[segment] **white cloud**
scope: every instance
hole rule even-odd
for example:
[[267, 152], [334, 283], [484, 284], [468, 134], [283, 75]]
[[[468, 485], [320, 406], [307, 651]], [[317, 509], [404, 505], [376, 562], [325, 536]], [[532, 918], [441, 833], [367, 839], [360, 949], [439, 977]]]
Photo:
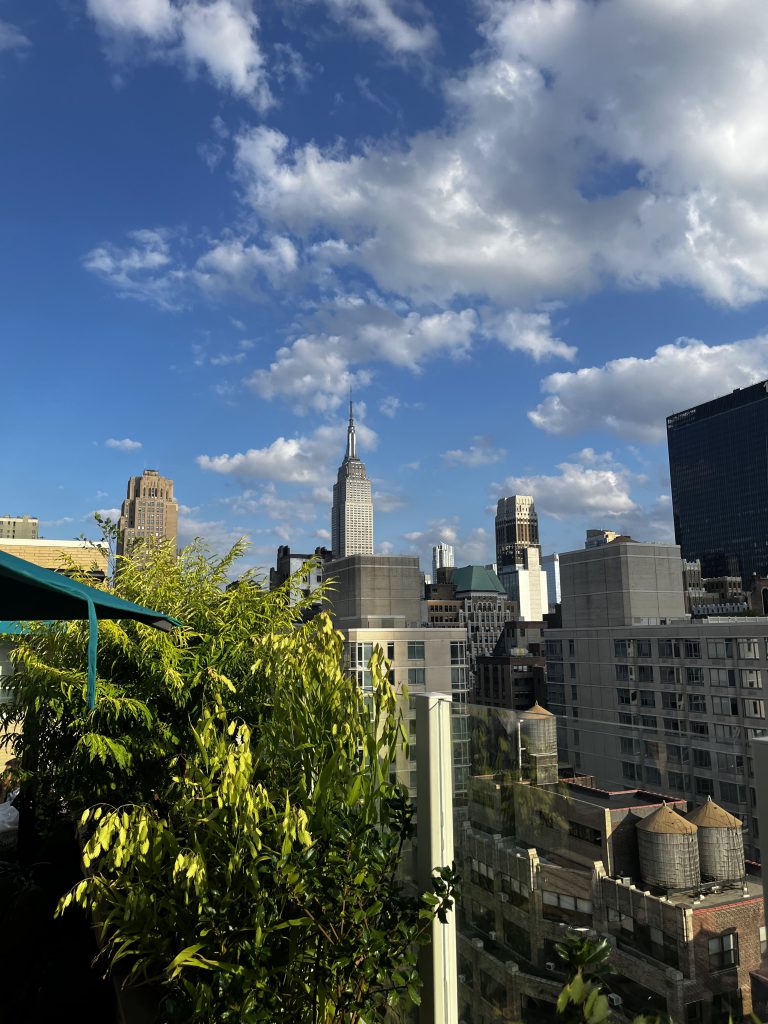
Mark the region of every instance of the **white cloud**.
[[298, 338], [290, 345], [279, 349], [269, 368], [257, 370], [247, 383], [264, 398], [285, 397], [299, 413], [312, 409], [322, 412], [337, 408], [351, 389], [355, 391], [371, 382], [371, 373], [364, 369], [353, 371], [352, 366], [365, 362], [384, 362], [418, 373], [424, 362], [439, 355], [446, 355], [455, 359], [465, 356], [470, 350], [477, 320], [474, 310], [424, 315], [413, 312], [401, 316], [391, 311], [366, 304], [335, 312], [329, 324], [335, 333], [312, 334]]
[[134, 451], [142, 448], [142, 442], [127, 438], [120, 439], [112, 438], [108, 438], [105, 443], [106, 447], [126, 452]]
[[533, 496], [538, 514], [558, 519], [587, 514], [610, 517], [628, 514], [636, 510], [637, 506], [630, 494], [630, 475], [625, 467], [615, 464], [595, 468], [594, 452], [588, 448], [586, 460], [576, 462], [564, 462], [558, 465], [559, 475], [511, 476], [493, 488], [500, 494], [529, 494]]
[[30, 45], [29, 39], [15, 26], [6, 22], [0, 21], [0, 51], [25, 48]]
[[577, 353], [577, 349], [552, 336], [550, 317], [548, 313], [526, 313], [519, 310], [514, 310], [488, 319], [484, 325], [485, 333], [496, 338], [509, 349], [524, 351], [537, 361], [553, 357], [573, 360]]
[[121, 297], [128, 297], [148, 302], [166, 310], [175, 310], [179, 308], [179, 287], [184, 277], [184, 272], [174, 265], [170, 250], [170, 235], [165, 229], [139, 229], [128, 235], [134, 244], [127, 246], [119, 246], [108, 243], [93, 249], [83, 259], [84, 266], [114, 288]]
[[357, 153], [311, 144], [292, 146], [283, 134], [261, 126], [238, 139], [238, 167], [253, 206], [271, 225], [305, 239], [315, 255], [360, 267], [372, 275], [379, 287], [419, 302], [451, 303], [482, 294], [505, 306], [524, 307], [538, 300], [598, 289], [607, 278], [629, 287], [652, 288], [666, 282], [690, 285], [716, 300], [735, 305], [768, 296], [768, 194], [763, 186], [768, 168], [768, 121], [763, 115], [768, 75], [768, 21], [763, 0], [703, 0], [694, 7], [689, 0], [622, 0], [597, 4], [589, 0], [489, 0], [484, 6], [486, 43], [466, 73], [445, 85], [449, 109], [443, 126], [414, 135], [406, 144], [368, 143]]
[[389, 395], [382, 400], [379, 405], [379, 409], [382, 414], [390, 418], [394, 418], [401, 405], [400, 399], [395, 396]]
[[206, 70], [217, 86], [249, 99], [259, 109], [264, 110], [271, 102], [262, 53], [257, 36], [259, 23], [249, 0], [87, 0], [88, 11], [111, 46], [113, 54], [118, 55], [129, 44], [143, 48], [147, 59], [160, 59], [183, 64], [191, 73], [201, 67]]
[[[311, 435], [292, 438], [279, 437], [265, 447], [231, 455], [227, 454], [213, 456], [201, 455], [197, 458], [198, 465], [204, 470], [234, 477], [242, 481], [261, 479], [297, 484], [322, 485], [330, 476], [333, 462], [339, 463], [343, 455], [346, 432], [346, 423], [320, 425]], [[359, 451], [375, 448], [376, 434], [362, 422], [362, 408], [358, 406], [360, 420], [356, 420]]]
[[454, 545], [455, 565], [476, 564], [488, 564], [493, 560], [492, 538], [487, 530], [481, 526], [463, 530], [460, 520], [456, 515], [430, 520], [422, 530], [412, 531], [403, 535], [403, 539], [408, 541], [408, 551], [419, 555], [423, 566], [431, 566], [431, 549], [433, 545], [442, 542]]
[[[324, 0], [329, 11], [338, 21], [359, 34], [374, 39], [395, 55], [420, 53], [432, 47], [438, 38], [433, 27], [428, 21], [420, 4], [413, 2], [399, 5], [391, 0]], [[416, 25], [397, 14], [397, 6], [403, 7], [410, 15], [421, 14], [421, 24]]]
[[100, 508], [91, 511], [86, 518], [92, 520], [97, 515], [101, 516], [104, 519], [109, 519], [116, 522], [120, 519], [121, 509], [117, 507], [113, 507], [111, 508]]
[[604, 365], [548, 375], [541, 384], [547, 397], [528, 415], [535, 425], [553, 434], [564, 434], [593, 429], [607, 429], [621, 435], [648, 441], [660, 440], [665, 436], [666, 416], [735, 389], [768, 377], [768, 335], [727, 344], [710, 346], [694, 339], [683, 339], [660, 347], [649, 358], [625, 357], [611, 360]]
[[229, 526], [223, 520], [204, 520], [180, 513], [178, 527], [178, 541], [180, 546], [186, 546], [197, 538], [201, 538], [215, 550], [220, 551], [226, 551], [237, 541], [246, 534], [244, 530]]
[[455, 449], [444, 452], [441, 457], [449, 465], [453, 466], [460, 465], [472, 468], [497, 463], [506, 457], [505, 449], [493, 447], [488, 438], [481, 436], [476, 436], [472, 445], [467, 450]]
[[384, 491], [376, 490], [372, 495], [374, 510], [385, 514], [401, 509], [406, 506], [406, 501], [401, 495]]
[[244, 238], [232, 238], [216, 242], [211, 249], [197, 260], [193, 276], [200, 288], [210, 293], [233, 291], [249, 296], [258, 295], [258, 285], [264, 277], [274, 286], [280, 284], [286, 276], [294, 272], [298, 265], [298, 256], [296, 248], [288, 238], [277, 235], [271, 238], [267, 249], [254, 244], [248, 244]]

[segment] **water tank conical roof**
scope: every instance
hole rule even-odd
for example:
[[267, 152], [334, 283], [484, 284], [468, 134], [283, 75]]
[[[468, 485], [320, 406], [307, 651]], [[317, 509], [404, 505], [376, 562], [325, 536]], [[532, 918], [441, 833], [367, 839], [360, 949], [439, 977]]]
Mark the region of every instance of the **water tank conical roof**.
[[536, 701], [533, 706], [525, 711], [521, 712], [521, 717], [525, 718], [530, 716], [545, 717], [555, 717], [552, 712], [543, 707]]
[[697, 825], [689, 821], [664, 802], [655, 812], [637, 822], [637, 829], [647, 832], [662, 834], [692, 834], [697, 832]]
[[686, 820], [700, 828], [729, 828], [742, 829], [742, 824], [741, 820], [714, 802], [710, 795], [704, 804], [686, 815]]

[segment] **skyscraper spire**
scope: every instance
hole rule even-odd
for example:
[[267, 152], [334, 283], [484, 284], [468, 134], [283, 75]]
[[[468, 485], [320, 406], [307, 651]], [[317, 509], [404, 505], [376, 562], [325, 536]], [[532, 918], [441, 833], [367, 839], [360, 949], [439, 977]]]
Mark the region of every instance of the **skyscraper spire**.
[[349, 418], [347, 442], [346, 456], [346, 460], [357, 458], [356, 451], [356, 443], [355, 428], [353, 416], [353, 404], [350, 396], [349, 407]]

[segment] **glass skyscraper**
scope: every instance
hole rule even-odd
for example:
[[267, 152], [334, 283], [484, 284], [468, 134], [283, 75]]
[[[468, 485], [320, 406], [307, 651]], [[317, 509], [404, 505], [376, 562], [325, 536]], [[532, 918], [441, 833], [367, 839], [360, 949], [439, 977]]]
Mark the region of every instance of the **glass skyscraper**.
[[703, 577], [741, 575], [747, 588], [751, 575], [768, 573], [768, 381], [764, 381], [667, 417], [667, 431], [675, 536], [684, 559], [701, 559]]

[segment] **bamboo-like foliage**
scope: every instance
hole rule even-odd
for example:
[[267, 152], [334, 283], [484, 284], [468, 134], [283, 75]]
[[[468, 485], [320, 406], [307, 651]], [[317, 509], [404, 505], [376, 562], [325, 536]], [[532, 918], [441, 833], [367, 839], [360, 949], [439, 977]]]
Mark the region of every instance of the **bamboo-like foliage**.
[[301, 623], [303, 607], [290, 604], [302, 581], [292, 580], [285, 590], [268, 594], [248, 582], [224, 590], [227, 573], [242, 547], [217, 560], [196, 544], [177, 560], [168, 548], [121, 567], [114, 589], [123, 596], [174, 615], [185, 627], [167, 635], [133, 622], [100, 624], [97, 705], [91, 713], [85, 705], [85, 633], [79, 623], [36, 629], [19, 643], [10, 718], [23, 718], [24, 786], [33, 793], [40, 826], [61, 815], [80, 818], [88, 876], [61, 900], [61, 913], [73, 902], [90, 909], [102, 935], [102, 963], [130, 983], [154, 982], [162, 996], [163, 1020], [198, 1022], [375, 1022], [398, 1007], [418, 1002], [417, 947], [429, 940], [431, 922], [452, 907], [453, 870], [436, 870], [433, 893], [405, 893], [398, 877], [403, 847], [411, 832], [411, 809], [403, 791], [389, 782], [390, 770], [404, 735], [386, 663], [378, 650], [371, 661], [373, 691], [364, 696], [342, 669], [343, 643], [326, 614]]

